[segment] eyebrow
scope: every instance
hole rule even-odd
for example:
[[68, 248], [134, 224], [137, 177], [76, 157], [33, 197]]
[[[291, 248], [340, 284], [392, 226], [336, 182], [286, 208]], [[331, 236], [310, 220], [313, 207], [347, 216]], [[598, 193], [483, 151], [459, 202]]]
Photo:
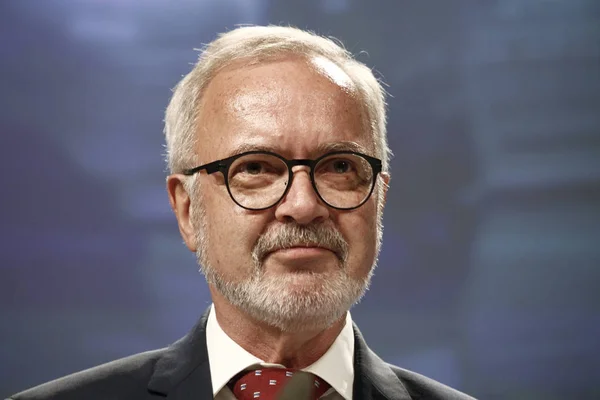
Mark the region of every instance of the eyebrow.
[[[316, 152], [319, 155], [334, 151], [351, 151], [365, 154], [369, 154], [368, 149], [358, 143], [350, 141], [344, 141], [340, 142], [325, 143], [317, 146]], [[271, 152], [279, 154], [282, 150], [276, 146], [262, 144], [242, 143], [234, 148], [229, 152], [229, 156], [235, 155], [251, 151], [262, 151]]]
[[333, 151], [350, 151], [368, 154], [368, 150], [363, 146], [355, 142], [349, 141], [344, 141], [340, 142], [336, 142], [323, 144], [318, 146], [317, 148], [320, 154], [322, 154]]

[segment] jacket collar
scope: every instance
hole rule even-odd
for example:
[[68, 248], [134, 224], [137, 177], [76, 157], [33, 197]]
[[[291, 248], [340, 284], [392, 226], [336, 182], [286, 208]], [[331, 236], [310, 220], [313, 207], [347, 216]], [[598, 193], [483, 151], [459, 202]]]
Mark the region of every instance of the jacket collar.
[[173, 400], [183, 400], [192, 399], [196, 400], [213, 399], [208, 356], [206, 345], [206, 333], [205, 329], [210, 309], [209, 308], [188, 334], [167, 348], [162, 357], [157, 360], [154, 371], [148, 385], [148, 390], [152, 393], [159, 394]]
[[[212, 388], [206, 340], [206, 325], [210, 307], [187, 335], [169, 347], [157, 361], [154, 372], [148, 384], [148, 389], [151, 393], [160, 394], [170, 400], [182, 400], [193, 399], [198, 400], [213, 399]], [[355, 340], [355, 347], [354, 364], [355, 376], [353, 388], [353, 399], [370, 400], [411, 400], [410, 395], [400, 380], [388, 365], [382, 360], [368, 347], [357, 326], [353, 324]]]
[[406, 400], [410, 400], [411, 398], [407, 390], [398, 377], [392, 370], [389, 365], [380, 358], [369, 348], [356, 324], [354, 324], [355, 346], [354, 364], [355, 374], [353, 392], [353, 399], [369, 399]]

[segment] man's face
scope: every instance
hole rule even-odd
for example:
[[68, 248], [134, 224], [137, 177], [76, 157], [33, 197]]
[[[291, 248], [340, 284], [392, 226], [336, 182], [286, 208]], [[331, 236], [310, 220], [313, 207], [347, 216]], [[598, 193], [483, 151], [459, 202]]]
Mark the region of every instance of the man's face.
[[[308, 166], [295, 167], [291, 186], [285, 197], [273, 207], [262, 211], [250, 211], [236, 205], [229, 196], [222, 174], [198, 175], [197, 193], [192, 196], [191, 218], [194, 225], [198, 257], [212, 290], [252, 317], [284, 330], [290, 330], [302, 327], [325, 328], [343, 315], [362, 295], [366, 289], [377, 256], [379, 217], [377, 209], [377, 190], [363, 206], [351, 211], [341, 211], [329, 207], [320, 200], [311, 185]], [[234, 65], [219, 72], [207, 87], [202, 101], [197, 151], [200, 164], [235, 155], [241, 150], [268, 149], [290, 159], [314, 159], [322, 155], [324, 147], [349, 143], [361, 146], [367, 154], [374, 155], [374, 143], [370, 132], [366, 131], [361, 109], [351, 80], [335, 65], [322, 59], [308, 61], [300, 58], [286, 58], [250, 66]]]

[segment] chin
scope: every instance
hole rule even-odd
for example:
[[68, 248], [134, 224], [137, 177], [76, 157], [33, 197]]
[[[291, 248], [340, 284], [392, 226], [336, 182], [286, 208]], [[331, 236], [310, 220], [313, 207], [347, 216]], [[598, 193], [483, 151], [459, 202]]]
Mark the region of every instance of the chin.
[[308, 270], [302, 270], [290, 271], [283, 273], [260, 275], [246, 281], [233, 283], [218, 279], [214, 282], [217, 289], [229, 302], [251, 317], [262, 322], [286, 332], [295, 331], [307, 331], [324, 330], [340, 319], [362, 296], [367, 289], [369, 278], [363, 279], [350, 278], [344, 271], [339, 269], [334, 272], [322, 272], [318, 273]]
[[299, 260], [282, 262], [270, 261], [265, 262], [260, 268], [262, 278], [274, 279], [278, 277], [282, 279], [289, 279], [289, 277], [299, 277], [314, 276], [318, 279], [323, 279], [327, 275], [333, 276], [344, 267], [336, 257], [336, 259], [316, 260]]
[[[333, 302], [337, 299], [343, 297], [347, 287], [338, 274], [330, 272], [316, 272], [303, 270], [283, 273], [264, 277], [260, 285], [263, 291], [270, 294], [271, 298], [279, 298], [283, 301], [289, 302], [292, 298], [295, 303], [305, 303], [309, 306], [318, 307], [323, 307]], [[332, 285], [331, 282], [337, 282], [337, 285]]]
[[331, 277], [332, 273], [322, 272], [315, 272], [311, 271], [302, 270], [298, 271], [294, 271], [286, 272], [277, 276], [272, 276], [268, 279], [274, 282], [270, 283], [274, 286], [280, 285], [295, 290], [313, 290], [316, 288], [320, 288], [324, 286], [323, 282], [327, 279]]
[[313, 273], [294, 273], [269, 279], [264, 279], [258, 287], [254, 288], [247, 310], [258, 319], [283, 331], [292, 331], [323, 330], [330, 326], [342, 317], [363, 295], [366, 286], [361, 282], [356, 282], [345, 279], [336, 274], [329, 276]]

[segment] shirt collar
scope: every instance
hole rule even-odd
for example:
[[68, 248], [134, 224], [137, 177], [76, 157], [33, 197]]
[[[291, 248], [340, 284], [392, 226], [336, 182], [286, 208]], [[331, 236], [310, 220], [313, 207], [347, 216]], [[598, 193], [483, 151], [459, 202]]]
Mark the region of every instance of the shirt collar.
[[[212, 385], [214, 397], [236, 374], [251, 366], [258, 364], [265, 366], [273, 366], [254, 356], [241, 347], [234, 341], [221, 329], [212, 305], [206, 326], [207, 342], [207, 347]], [[344, 327], [334, 342], [324, 355], [313, 364], [303, 369], [318, 376], [327, 382], [346, 400], [351, 400], [354, 377], [353, 359], [354, 355], [354, 336], [351, 317], [348, 311]]]

